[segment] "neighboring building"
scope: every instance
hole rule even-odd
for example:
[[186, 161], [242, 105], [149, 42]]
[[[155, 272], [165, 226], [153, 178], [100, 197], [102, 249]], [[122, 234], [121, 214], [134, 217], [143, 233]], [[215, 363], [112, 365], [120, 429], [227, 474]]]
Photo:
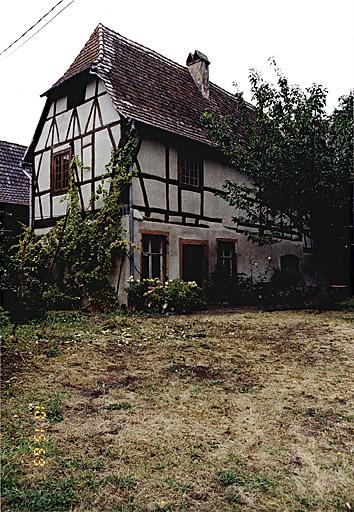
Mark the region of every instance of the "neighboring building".
[[231, 222], [236, 213], [224, 200], [215, 195], [226, 179], [244, 180], [243, 176], [228, 164], [210, 142], [201, 122], [202, 112], [211, 111], [222, 115], [235, 113], [235, 97], [209, 81], [207, 57], [200, 52], [189, 54], [186, 67], [177, 64], [157, 53], [123, 37], [102, 25], [98, 25], [83, 49], [63, 76], [45, 93], [46, 103], [32, 142], [26, 154], [26, 160], [34, 166], [33, 201], [34, 226], [38, 234], [46, 232], [67, 211], [62, 199], [68, 185], [69, 158], [75, 153], [89, 170], [80, 171], [79, 184], [86, 206], [99, 185], [112, 149], [118, 146], [120, 139], [120, 125], [122, 118], [133, 119], [142, 142], [138, 155], [138, 177], [134, 178], [130, 193], [130, 214], [123, 218], [128, 238], [139, 246], [129, 258], [125, 258], [111, 281], [119, 292], [123, 290], [130, 274], [140, 277], [181, 278], [204, 284], [218, 263], [231, 272], [243, 272], [255, 275], [267, 266], [271, 257], [271, 266], [280, 267], [282, 261], [304, 270], [306, 257], [302, 240], [294, 230], [284, 228], [282, 241], [275, 245], [259, 247], [247, 241], [242, 232], [242, 225]]
[[23, 167], [22, 161], [27, 147], [18, 144], [2, 141], [0, 141], [0, 224], [8, 231], [16, 236], [21, 230], [21, 225], [24, 224], [28, 225], [29, 221], [30, 203], [31, 192], [30, 185], [30, 174]]
[[[17, 144], [0, 141], [0, 228], [2, 232], [0, 237], [1, 251], [4, 255], [10, 251], [10, 247], [15, 244], [16, 238], [21, 232], [23, 224], [28, 225], [30, 221], [30, 203], [31, 193], [30, 170], [26, 171], [23, 165], [23, 158], [27, 147]], [[11, 291], [0, 291], [0, 306], [4, 306], [11, 311], [15, 309], [16, 301], [14, 295]], [[1, 229], [5, 229], [5, 233]]]

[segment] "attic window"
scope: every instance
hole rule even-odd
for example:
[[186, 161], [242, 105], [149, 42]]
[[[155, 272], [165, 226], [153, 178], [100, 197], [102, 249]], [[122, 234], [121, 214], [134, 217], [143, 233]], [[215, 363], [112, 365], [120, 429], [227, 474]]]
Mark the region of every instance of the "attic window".
[[71, 150], [65, 150], [53, 155], [52, 160], [51, 185], [51, 192], [56, 194], [65, 192], [68, 190], [69, 180], [69, 175], [71, 155]]
[[202, 160], [198, 156], [188, 153], [181, 152], [179, 155], [179, 178], [180, 184], [183, 188], [198, 189], [201, 187], [202, 181]]
[[69, 110], [74, 108], [84, 103], [85, 99], [86, 87], [86, 83], [76, 81], [73, 84], [70, 88], [68, 92], [67, 101], [67, 107]]

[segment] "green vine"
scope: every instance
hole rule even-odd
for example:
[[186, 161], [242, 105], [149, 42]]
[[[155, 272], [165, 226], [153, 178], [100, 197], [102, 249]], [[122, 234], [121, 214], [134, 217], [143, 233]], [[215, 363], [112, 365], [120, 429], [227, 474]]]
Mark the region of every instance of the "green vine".
[[[83, 207], [83, 203], [76, 177], [78, 168], [84, 169], [77, 156], [72, 159], [68, 191], [64, 199], [67, 205], [66, 215], [47, 233], [38, 237], [31, 228], [24, 228], [14, 252], [12, 263], [16, 291], [19, 301], [26, 309], [33, 299], [34, 285], [37, 298], [46, 296], [50, 287], [69, 290], [86, 303], [93, 305], [98, 301], [102, 307], [102, 294], [106, 293], [108, 302], [116, 302], [116, 295], [109, 285], [108, 278], [114, 267], [117, 256], [129, 247], [129, 243], [125, 238], [122, 223], [122, 216], [128, 189], [135, 175], [134, 164], [139, 147], [139, 140], [135, 134], [130, 134], [126, 139], [125, 145], [114, 150], [102, 176], [101, 183], [93, 196], [87, 208]], [[93, 208], [98, 200], [101, 208]]]

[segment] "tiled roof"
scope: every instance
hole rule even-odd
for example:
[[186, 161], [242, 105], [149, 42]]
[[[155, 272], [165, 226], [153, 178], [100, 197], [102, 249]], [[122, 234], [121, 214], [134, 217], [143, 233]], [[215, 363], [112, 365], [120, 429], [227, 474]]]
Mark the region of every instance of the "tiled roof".
[[22, 160], [25, 153], [26, 147], [21, 145], [2, 141], [0, 141], [0, 202], [5, 203], [29, 205], [30, 181], [22, 168]]
[[88, 70], [98, 75], [104, 83], [118, 112], [149, 125], [204, 143], [210, 143], [200, 119], [203, 112], [210, 111], [223, 115], [235, 113], [235, 97], [211, 82], [209, 99], [205, 99], [194, 82], [187, 68], [176, 63], [151, 50], [124, 37], [100, 24], [95, 30], [73, 63], [61, 78], [45, 95], [78, 73]]

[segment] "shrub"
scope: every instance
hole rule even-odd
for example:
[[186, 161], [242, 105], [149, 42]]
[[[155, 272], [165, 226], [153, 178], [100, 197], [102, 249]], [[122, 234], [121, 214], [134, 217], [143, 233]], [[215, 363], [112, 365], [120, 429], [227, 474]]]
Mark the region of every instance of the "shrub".
[[178, 312], [185, 312], [199, 309], [202, 305], [202, 291], [194, 281], [190, 282], [187, 282], [177, 279], [165, 282], [165, 298], [168, 310]]
[[132, 276], [128, 279], [129, 287], [125, 291], [127, 292], [129, 305], [131, 308], [139, 311], [148, 310], [149, 299], [145, 294], [151, 289], [157, 286], [161, 282], [156, 279], [145, 279], [141, 280], [139, 279], [135, 280]]
[[103, 312], [111, 312], [117, 310], [119, 307], [119, 303], [117, 294], [114, 288], [109, 285], [107, 281], [103, 281], [97, 282], [90, 283], [87, 293], [87, 297], [89, 301], [91, 308]]
[[59, 287], [48, 285], [43, 294], [43, 299], [45, 303], [47, 309], [58, 309], [65, 310], [72, 309], [78, 306], [80, 302], [80, 298], [79, 293], [75, 293], [75, 291], [68, 288], [64, 286]]
[[0, 306], [0, 328], [4, 328], [9, 326], [11, 322], [10, 321], [10, 316], [9, 312], [8, 312]]
[[299, 304], [303, 302], [305, 298], [301, 283], [301, 276], [299, 271], [290, 269], [286, 270], [275, 269], [275, 270], [271, 278], [271, 288], [272, 302], [280, 304]]
[[194, 281], [190, 282], [183, 281], [179, 279], [169, 280], [164, 283], [157, 279], [150, 279], [136, 280], [132, 277], [128, 280], [129, 286], [126, 290], [128, 297], [130, 307], [136, 310], [159, 313], [166, 312], [177, 312], [175, 313], [189, 312], [200, 308], [203, 304], [202, 297], [202, 291]]
[[232, 276], [222, 270], [218, 270], [210, 275], [210, 283], [208, 293], [209, 302], [216, 304], [226, 303], [232, 305], [253, 305], [259, 303], [259, 296], [263, 297], [265, 294], [266, 283], [262, 281], [256, 281], [252, 279], [252, 277], [242, 273]]

